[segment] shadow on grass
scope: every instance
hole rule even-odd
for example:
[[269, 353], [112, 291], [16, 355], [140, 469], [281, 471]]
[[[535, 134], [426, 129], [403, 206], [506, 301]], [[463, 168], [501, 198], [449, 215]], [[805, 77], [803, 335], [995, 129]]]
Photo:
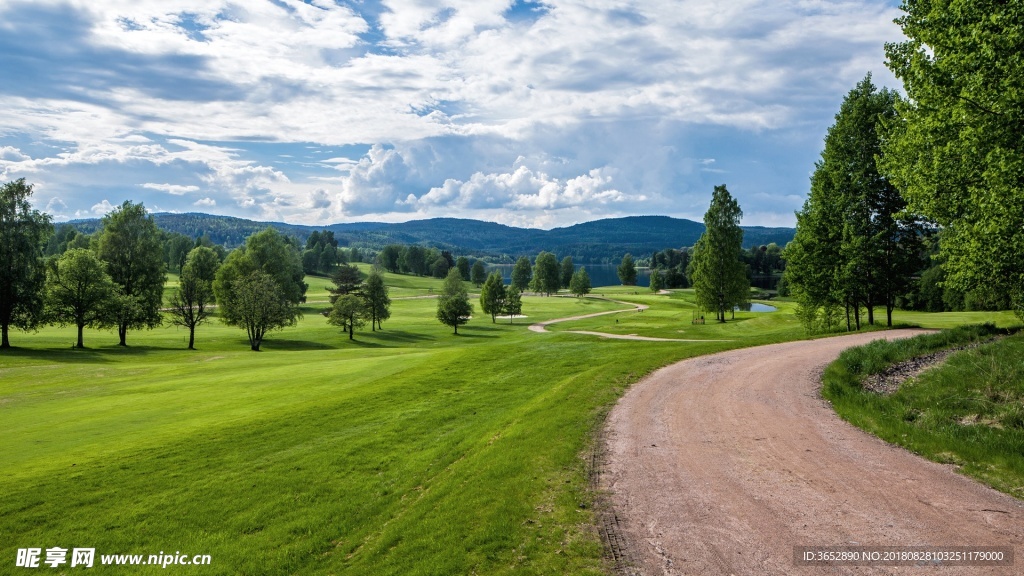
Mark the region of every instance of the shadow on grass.
[[404, 347], [427, 341], [436, 341], [434, 337], [422, 334], [403, 331], [379, 330], [375, 332], [357, 332], [354, 340], [350, 340], [346, 337], [341, 341], [343, 345], [356, 346], [362, 348], [393, 348]]
[[[265, 349], [268, 351], [300, 351], [323, 350], [334, 350], [339, 348], [339, 346], [323, 342], [304, 340], [291, 340], [287, 339], [267, 338], [261, 344], [261, 350]], [[248, 340], [243, 340], [241, 344], [248, 348], [249, 344]]]
[[483, 334], [479, 332], [504, 332], [501, 328], [486, 326], [472, 326], [474, 327], [464, 326], [458, 334], [459, 337], [493, 339], [499, 338], [499, 335], [495, 334]]
[[76, 348], [70, 346], [66, 348], [24, 348], [14, 347], [0, 351], [0, 358], [18, 358], [62, 362], [108, 362], [120, 357], [135, 357], [160, 352], [188, 352], [184, 347], [129, 346], [123, 347], [116, 345], [105, 345], [96, 347]]

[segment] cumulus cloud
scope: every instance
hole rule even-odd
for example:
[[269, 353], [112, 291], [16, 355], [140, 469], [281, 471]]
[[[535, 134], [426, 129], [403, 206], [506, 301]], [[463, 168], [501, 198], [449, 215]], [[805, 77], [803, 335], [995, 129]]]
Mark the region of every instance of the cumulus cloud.
[[114, 210], [115, 206], [110, 203], [107, 199], [103, 199], [102, 201], [98, 203], [93, 205], [90, 209], [92, 214], [98, 216], [102, 216]]
[[190, 185], [165, 184], [145, 183], [141, 187], [166, 192], [173, 195], [180, 196], [188, 193], [197, 191], [200, 189], [198, 186]]
[[214, 199], [207, 197], [198, 200], [193, 203], [194, 206], [201, 207], [215, 207], [218, 205]]
[[0, 147], [0, 160], [18, 162], [31, 159], [30, 157], [24, 154], [17, 148], [10, 146]]
[[313, 209], [325, 209], [330, 207], [332, 203], [330, 195], [326, 189], [317, 189], [312, 192], [309, 203], [309, 207]]
[[59, 197], [52, 197], [47, 203], [45, 207], [45, 212], [56, 215], [63, 215], [67, 209], [66, 203]]
[[[745, 0], [728, 3], [712, 0], [548, 0], [541, 4], [500, 0], [382, 0], [378, 2], [182, 0], [43, 0], [0, 4], [0, 60], [11, 76], [27, 80], [0, 86], [0, 167], [5, 178], [24, 176], [45, 180], [77, 212], [88, 212], [111, 182], [124, 182], [124, 194], [139, 193], [169, 209], [187, 209], [198, 191], [222, 212], [245, 216], [303, 218], [401, 217], [430, 211], [525, 211], [534, 222], [545, 209], [567, 215], [572, 208], [693, 214], [705, 200], [690, 193], [708, 187], [707, 177], [739, 178], [751, 186], [774, 186], [781, 199], [806, 188], [806, 173], [842, 95], [870, 69], [879, 83], [894, 83], [882, 64], [884, 42], [898, 40], [897, 10], [889, 0]], [[323, 155], [280, 154], [272, 146], [297, 142], [323, 148]], [[326, 150], [337, 145], [371, 147], [363, 157], [360, 152]], [[789, 200], [774, 208], [791, 220]], [[748, 214], [773, 213], [767, 203]], [[764, 156], [737, 157], [737, 149]]]
[[343, 181], [342, 188], [338, 197], [340, 210], [344, 215], [357, 216], [366, 214], [409, 211], [411, 209], [404, 202], [407, 195], [404, 191], [405, 185], [410, 175], [410, 170], [399, 150], [375, 144], [359, 162], [351, 166], [349, 174]]
[[475, 173], [468, 181], [448, 180], [440, 187], [433, 188], [426, 194], [409, 202], [426, 209], [432, 206], [443, 206], [482, 209], [502, 208], [536, 210], [555, 210], [585, 206], [591, 208], [629, 200], [641, 200], [643, 197], [631, 197], [615, 189], [606, 169], [593, 169], [588, 173], [563, 181], [541, 172], [536, 173], [523, 165], [508, 173], [492, 174]]

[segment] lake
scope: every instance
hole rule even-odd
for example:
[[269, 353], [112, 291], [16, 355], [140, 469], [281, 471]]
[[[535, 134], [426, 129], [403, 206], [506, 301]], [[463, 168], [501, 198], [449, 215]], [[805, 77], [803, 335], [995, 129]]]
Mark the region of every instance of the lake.
[[[617, 265], [584, 265], [591, 280], [592, 287], [617, 286], [621, 284], [617, 274]], [[774, 290], [778, 283], [780, 276], [767, 276], [757, 275], [752, 279], [751, 286], [764, 290]], [[487, 265], [486, 270], [489, 275], [493, 271], [501, 271], [507, 285], [511, 282], [511, 272], [514, 265]], [[647, 288], [650, 284], [650, 270], [645, 268], [638, 268], [637, 286]], [[775, 311], [773, 310], [754, 310], [755, 312], [762, 311]], [[580, 265], [574, 268], [579, 269]]]

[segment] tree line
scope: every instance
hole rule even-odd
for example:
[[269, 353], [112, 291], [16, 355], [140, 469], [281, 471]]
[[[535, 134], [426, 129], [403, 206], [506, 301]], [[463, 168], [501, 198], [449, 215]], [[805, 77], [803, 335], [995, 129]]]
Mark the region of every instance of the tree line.
[[[682, 289], [693, 287], [691, 276], [694, 270], [690, 267], [694, 251], [694, 247], [683, 247], [678, 249], [670, 248], [655, 252], [649, 259], [637, 263], [647, 265], [650, 271], [650, 285], [652, 292], [664, 289]], [[741, 251], [738, 257], [745, 266], [745, 275], [752, 280], [755, 276], [766, 277], [780, 277], [786, 266], [786, 262], [783, 256], [783, 248], [773, 242], [765, 245], [757, 245]]]
[[[143, 205], [127, 201], [102, 218], [101, 227], [89, 236], [62, 227], [55, 233], [49, 216], [30, 207], [31, 186], [22, 179], [4, 184], [0, 190], [0, 288], [0, 322], [3, 348], [10, 348], [9, 328], [31, 330], [45, 324], [72, 325], [77, 328], [76, 348], [84, 348], [83, 328], [116, 328], [121, 346], [127, 345], [129, 331], [161, 326], [166, 311], [168, 323], [189, 329], [189, 349], [194, 349], [196, 328], [209, 320], [216, 304], [222, 322], [245, 329], [252, 350], [259, 350], [266, 332], [296, 323], [307, 288], [299, 243], [269, 228], [253, 234], [238, 248], [228, 253], [220, 246], [209, 246], [206, 237], [193, 240], [162, 233]], [[348, 333], [365, 312], [376, 330], [389, 315], [389, 300], [379, 274], [372, 273], [365, 284], [360, 280], [346, 294], [359, 297], [358, 310], [347, 315]], [[167, 268], [174, 266], [180, 271], [177, 290], [172, 290], [166, 309], [163, 302]], [[351, 298], [331, 298], [336, 310], [345, 305], [354, 308]], [[335, 277], [356, 267], [336, 267]], [[343, 316], [334, 312], [332, 320]]]
[[799, 303], [800, 320], [811, 331], [860, 328], [862, 319], [873, 325], [875, 307], [885, 308], [887, 326], [892, 326], [892, 310], [898, 306], [933, 311], [965, 309], [1013, 309], [1024, 319], [1024, 134], [1020, 120], [1020, 86], [1024, 71], [1019, 55], [1024, 47], [1024, 13], [1015, 4], [1002, 2], [948, 3], [907, 3], [901, 6], [905, 13], [898, 21], [907, 40], [886, 45], [887, 65], [904, 85], [906, 97], [885, 88], [877, 90], [869, 74], [847, 94], [826, 137], [824, 147], [812, 177], [810, 195], [799, 213], [795, 238], [785, 250], [787, 283]]

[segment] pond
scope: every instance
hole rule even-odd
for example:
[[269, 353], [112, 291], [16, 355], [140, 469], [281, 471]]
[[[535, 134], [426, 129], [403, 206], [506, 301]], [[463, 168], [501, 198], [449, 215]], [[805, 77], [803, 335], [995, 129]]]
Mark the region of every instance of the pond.
[[778, 311], [776, 307], [769, 305], [754, 302], [743, 306], [738, 306], [734, 309], [738, 311], [740, 310], [753, 312], [757, 313], [762, 312], [773, 312]]

